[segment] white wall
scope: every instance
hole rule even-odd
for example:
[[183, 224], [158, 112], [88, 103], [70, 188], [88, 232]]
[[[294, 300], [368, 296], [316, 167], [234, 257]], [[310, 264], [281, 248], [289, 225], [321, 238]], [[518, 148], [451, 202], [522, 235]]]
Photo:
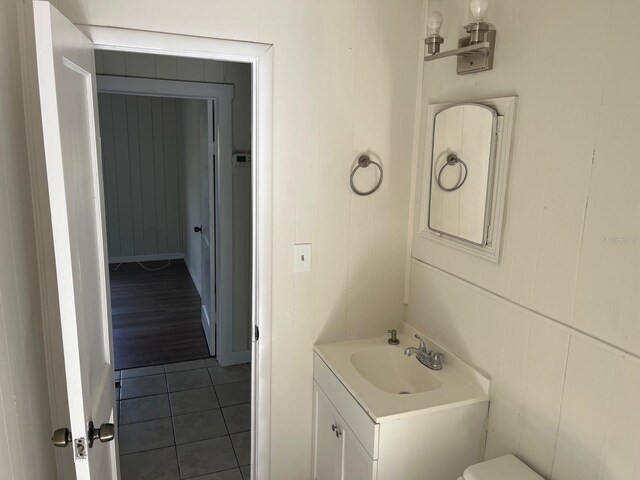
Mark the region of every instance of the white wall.
[[[467, 360], [487, 371], [495, 380], [486, 457], [514, 451], [549, 479], [640, 479], [640, 415], [636, 406], [640, 403], [640, 298], [637, 293], [640, 276], [640, 225], [635, 211], [640, 200], [637, 122], [640, 108], [634, 79], [640, 74], [640, 55], [634, 45], [633, 23], [640, 15], [640, 5], [633, 0], [593, 3], [587, 8], [578, 0], [535, 2], [494, 2], [487, 17], [498, 29], [494, 71], [468, 76], [457, 76], [453, 59], [424, 64], [423, 104], [519, 94], [502, 257], [498, 265], [419, 237], [414, 241], [412, 255], [425, 263], [412, 263], [407, 321], [440, 341]], [[443, 11], [446, 50], [465, 32], [466, 0], [433, 1], [430, 8]], [[583, 38], [575, 33], [575, 25], [598, 25], [600, 41], [584, 49]]]
[[100, 93], [98, 96], [102, 145], [108, 246], [110, 260], [126, 261], [128, 257], [163, 255], [178, 256], [183, 252], [181, 207], [180, 202], [177, 107], [177, 99]]
[[50, 437], [53, 427], [50, 412], [48, 396], [37, 260], [29, 170], [27, 155], [18, 43], [18, 20], [15, 2], [1, 2], [0, 7], [0, 40], [3, 46], [0, 52], [0, 174], [0, 458], [1, 478], [8, 480], [25, 480], [50, 478], [56, 467]]
[[182, 235], [182, 244], [186, 262], [198, 289], [201, 293], [201, 235], [194, 232], [194, 226], [202, 225], [202, 158], [208, 155], [207, 133], [206, 129], [207, 121], [207, 102], [202, 100], [179, 99], [178, 141], [180, 164], [181, 213], [183, 218]]
[[[399, 324], [403, 311], [403, 282], [415, 103], [421, 42], [422, 0], [252, 0], [192, 2], [57, 0], [52, 2], [74, 22], [263, 42], [274, 45], [274, 160], [273, 317], [271, 478], [299, 480], [310, 476], [312, 355], [312, 343], [381, 334]], [[348, 178], [351, 166], [359, 153], [369, 149], [380, 156], [385, 166], [385, 182], [375, 195], [362, 198], [350, 192]], [[292, 274], [293, 244], [297, 242], [313, 243], [313, 271], [308, 274]]]

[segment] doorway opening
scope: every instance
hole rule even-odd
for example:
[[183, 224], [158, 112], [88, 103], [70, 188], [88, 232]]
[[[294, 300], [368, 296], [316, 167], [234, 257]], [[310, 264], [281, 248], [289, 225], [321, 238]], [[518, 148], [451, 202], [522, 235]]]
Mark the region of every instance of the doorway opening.
[[167, 478], [189, 478], [213, 474], [250, 479], [251, 441], [251, 234], [251, 114], [251, 64], [125, 52], [96, 50], [96, 63], [111, 304], [121, 480], [163, 475]]
[[[116, 414], [113, 374], [113, 357], [106, 227], [98, 123], [98, 105], [94, 54], [96, 50], [169, 56], [186, 59], [244, 62], [251, 65], [251, 151], [254, 160], [251, 164], [251, 390], [250, 473], [252, 480], [268, 479], [270, 464], [271, 312], [273, 62], [272, 45], [173, 34], [73, 24], [46, 1], [34, 2], [33, 17], [25, 15], [24, 46], [30, 60], [22, 65], [23, 73], [30, 81], [25, 89], [26, 119], [29, 143], [29, 160], [32, 177], [39, 265], [43, 273], [41, 280], [49, 394], [55, 433], [63, 439], [56, 450], [58, 477], [88, 480], [116, 480], [120, 478], [117, 436], [112, 435]], [[217, 322], [216, 335], [221, 339], [233, 333], [231, 328], [224, 329], [225, 322]], [[165, 383], [173, 373], [205, 370], [212, 379], [207, 367], [167, 372], [163, 365]], [[232, 256], [219, 255], [230, 265]], [[216, 358], [222, 361], [223, 351], [216, 351]], [[162, 478], [156, 471], [149, 478]], [[225, 99], [219, 98], [217, 104], [224, 105]], [[219, 291], [230, 282], [217, 286]], [[178, 471], [174, 476], [187, 477]], [[195, 95], [199, 98], [216, 95]]]

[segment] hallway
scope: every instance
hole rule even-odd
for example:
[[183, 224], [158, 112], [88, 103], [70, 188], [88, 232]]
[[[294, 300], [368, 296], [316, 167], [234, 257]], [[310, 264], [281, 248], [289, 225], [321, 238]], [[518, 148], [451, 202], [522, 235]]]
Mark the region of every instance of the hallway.
[[166, 268], [158, 269], [168, 263], [164, 261], [143, 263], [146, 268], [159, 270], [148, 271], [136, 263], [110, 264], [110, 274], [113, 339], [116, 370], [171, 363], [210, 357], [201, 323], [201, 300], [184, 261], [180, 260], [172, 260]]

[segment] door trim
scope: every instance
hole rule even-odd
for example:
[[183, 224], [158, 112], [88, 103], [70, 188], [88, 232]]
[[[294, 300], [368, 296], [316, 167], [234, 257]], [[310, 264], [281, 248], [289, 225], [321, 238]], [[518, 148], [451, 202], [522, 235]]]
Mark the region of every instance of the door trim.
[[[252, 241], [252, 332], [259, 326], [260, 342], [252, 335], [252, 401], [251, 478], [255, 480], [268, 480], [270, 471], [271, 358], [272, 294], [272, 154], [273, 112], [273, 45], [266, 44], [87, 25], [77, 25], [94, 43], [96, 49], [144, 53], [247, 63], [252, 64]], [[56, 372], [62, 360], [62, 353], [59, 349], [59, 314], [55, 283], [50, 273], [53, 260], [51, 233], [51, 220], [48, 215], [48, 194], [43, 159], [43, 142], [40, 118], [33, 17], [29, 3], [18, 2], [21, 56], [21, 70], [23, 78], [29, 161], [40, 280], [50, 402], [54, 422], [59, 424], [60, 412], [67, 408], [65, 396], [61, 396], [59, 376]], [[58, 455], [58, 467], [60, 478], [66, 478], [64, 461]]]

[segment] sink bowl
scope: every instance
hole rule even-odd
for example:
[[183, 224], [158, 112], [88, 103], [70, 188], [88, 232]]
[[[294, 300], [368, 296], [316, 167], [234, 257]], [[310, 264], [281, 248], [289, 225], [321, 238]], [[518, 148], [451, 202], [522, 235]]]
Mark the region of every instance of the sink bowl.
[[418, 362], [414, 357], [406, 357], [401, 348], [386, 346], [380, 346], [357, 351], [351, 355], [351, 363], [359, 374], [372, 385], [381, 390], [390, 393], [403, 395], [420, 393], [441, 388], [441, 382], [436, 378], [436, 374]]

